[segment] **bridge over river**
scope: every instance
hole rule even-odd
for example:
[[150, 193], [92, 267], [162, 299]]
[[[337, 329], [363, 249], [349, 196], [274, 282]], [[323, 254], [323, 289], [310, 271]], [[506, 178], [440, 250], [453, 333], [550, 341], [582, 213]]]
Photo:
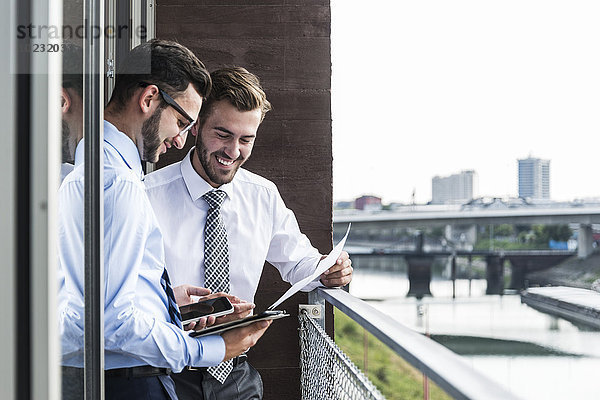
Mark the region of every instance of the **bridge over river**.
[[431, 251], [425, 252], [418, 248], [416, 250], [373, 252], [351, 252], [350, 256], [356, 261], [363, 257], [378, 257], [389, 258], [401, 256], [405, 259], [408, 267], [408, 277], [410, 284], [408, 296], [422, 297], [431, 294], [429, 287], [432, 276], [432, 266], [435, 258], [450, 258], [451, 266], [451, 274], [450, 279], [454, 282], [457, 278], [457, 257], [464, 257], [471, 258], [480, 257], [485, 259], [486, 266], [487, 294], [502, 294], [504, 287], [504, 267], [505, 261], [509, 261], [511, 270], [510, 289], [521, 289], [526, 287], [526, 275], [531, 272], [538, 271], [552, 267], [570, 257], [575, 256], [576, 251], [548, 250], [502, 251], [483, 251], [479, 250], [473, 251], [460, 250], [452, 251]]
[[409, 295], [420, 296], [430, 294], [431, 268], [433, 261], [436, 257], [452, 257], [452, 278], [456, 278], [456, 257], [484, 257], [486, 262], [486, 276], [488, 283], [487, 293], [492, 294], [501, 293], [504, 287], [504, 261], [509, 259], [512, 270], [510, 287], [517, 289], [524, 288], [526, 274], [556, 265], [567, 258], [576, 255], [580, 258], [585, 258], [593, 252], [593, 225], [600, 224], [600, 207], [596, 206], [592, 207], [579, 205], [570, 207], [549, 205], [542, 207], [538, 206], [513, 208], [491, 209], [460, 207], [453, 209], [441, 210], [424, 206], [408, 207], [403, 211], [356, 212], [351, 214], [337, 212], [334, 216], [334, 232], [344, 232], [349, 224], [353, 224], [353, 230], [378, 230], [404, 228], [420, 228], [440, 226], [469, 225], [528, 224], [578, 224], [578, 242], [577, 251], [536, 250], [516, 251], [475, 251], [457, 250], [423, 251], [422, 238], [414, 250], [377, 252], [377, 256], [385, 257], [394, 256], [403, 256], [407, 262], [410, 285]]
[[458, 207], [454, 209], [440, 210], [430, 206], [420, 206], [408, 207], [401, 211], [360, 212], [351, 213], [335, 212], [333, 222], [335, 232], [345, 232], [348, 224], [352, 223], [354, 229], [371, 229], [378, 230], [398, 228], [410, 228], [461, 225], [535, 224], [578, 224], [578, 237], [577, 256], [584, 259], [593, 252], [593, 225], [600, 224], [600, 206], [587, 206], [583, 205], [559, 206], [546, 205], [544, 206], [526, 206], [515, 208], [489, 209], [483, 208]]

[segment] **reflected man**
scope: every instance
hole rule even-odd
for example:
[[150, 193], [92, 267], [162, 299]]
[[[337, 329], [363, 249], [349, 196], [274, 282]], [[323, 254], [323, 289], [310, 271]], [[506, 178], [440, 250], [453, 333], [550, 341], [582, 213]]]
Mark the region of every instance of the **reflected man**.
[[82, 73], [83, 51], [81, 47], [71, 43], [65, 42], [62, 49], [63, 65], [63, 74], [61, 96], [62, 132], [62, 161], [60, 177], [61, 183], [69, 172], [73, 171], [73, 166], [76, 146], [83, 136], [83, 78]]

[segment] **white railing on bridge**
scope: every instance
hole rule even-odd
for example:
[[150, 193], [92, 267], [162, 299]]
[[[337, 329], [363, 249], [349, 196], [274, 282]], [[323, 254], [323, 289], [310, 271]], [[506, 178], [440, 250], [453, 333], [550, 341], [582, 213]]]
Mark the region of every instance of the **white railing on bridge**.
[[334, 225], [360, 224], [373, 223], [389, 223], [395, 225], [411, 226], [422, 225], [468, 224], [492, 224], [515, 223], [538, 224], [566, 224], [570, 223], [587, 224], [600, 224], [600, 207], [575, 207], [571, 208], [536, 208], [494, 209], [490, 210], [484, 209], [469, 209], [463, 210], [403, 212], [386, 211], [376, 212], [364, 212], [349, 214], [335, 213], [333, 219]]

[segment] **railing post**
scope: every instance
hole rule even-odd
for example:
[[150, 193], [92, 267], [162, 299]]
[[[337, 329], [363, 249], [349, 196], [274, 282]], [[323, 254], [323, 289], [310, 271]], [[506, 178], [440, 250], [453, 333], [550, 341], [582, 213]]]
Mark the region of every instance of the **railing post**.
[[593, 253], [593, 232], [591, 224], [580, 224], [578, 232], [578, 259], [584, 259]]
[[322, 329], [325, 330], [325, 299], [319, 294], [319, 289], [315, 289], [308, 293], [308, 303], [312, 305], [316, 305], [320, 306], [320, 317], [313, 316], [316, 322], [318, 322]]

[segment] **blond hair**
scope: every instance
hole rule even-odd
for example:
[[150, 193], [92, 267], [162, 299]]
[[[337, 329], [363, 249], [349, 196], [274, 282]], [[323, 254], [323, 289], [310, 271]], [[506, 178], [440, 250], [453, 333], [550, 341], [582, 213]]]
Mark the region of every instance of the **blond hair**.
[[261, 109], [261, 123], [264, 118], [265, 114], [273, 108], [269, 102], [257, 76], [253, 74], [241, 67], [227, 67], [215, 71], [211, 73], [212, 87], [211, 91], [200, 111], [200, 122], [203, 123], [210, 114], [213, 106], [215, 102], [226, 99], [240, 111], [252, 111], [257, 109]]

